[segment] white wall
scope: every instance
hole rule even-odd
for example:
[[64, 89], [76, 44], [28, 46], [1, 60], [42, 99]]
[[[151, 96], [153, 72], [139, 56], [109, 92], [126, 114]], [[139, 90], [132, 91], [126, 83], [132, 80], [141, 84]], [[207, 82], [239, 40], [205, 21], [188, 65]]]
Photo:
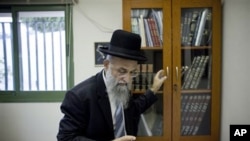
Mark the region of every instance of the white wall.
[[[221, 141], [229, 141], [229, 124], [250, 124], [250, 112], [247, 107], [250, 102], [250, 96], [248, 91], [250, 79], [247, 75], [247, 71], [250, 70], [250, 63], [248, 57], [250, 50], [249, 43], [250, 39], [249, 35], [250, 31], [250, 0], [224, 0], [223, 47], [223, 81], [222, 114]], [[80, 0], [79, 4], [74, 9], [73, 19], [74, 21], [74, 38], [75, 72], [75, 83], [78, 83], [82, 80], [99, 71], [102, 67], [94, 67], [94, 42], [99, 41], [109, 41], [113, 30], [118, 28], [122, 28], [122, 5], [121, 0]], [[58, 123], [62, 116], [59, 110], [60, 103], [0, 103], [0, 141], [56, 141], [56, 136], [58, 129]]]
[[56, 141], [56, 135], [58, 128], [58, 124], [60, 119], [62, 115], [58, 109], [59, 109], [59, 103], [29, 103], [21, 104], [23, 103], [9, 104], [5, 104], [1, 103], [0, 106], [0, 141]]
[[222, 114], [221, 141], [229, 141], [229, 124], [250, 124], [250, 112], [249, 108], [250, 98], [249, 90], [250, 86], [250, 75], [249, 77], [250, 64], [249, 60], [250, 46], [249, 42], [250, 40], [250, 27], [249, 29], [250, 21], [250, 0], [225, 0], [224, 6], [223, 31], [223, 71], [222, 75], [223, 79], [222, 90]]
[[75, 6], [74, 13], [74, 45], [75, 67], [75, 83], [77, 83], [99, 71], [103, 67], [94, 67], [94, 42], [100, 42], [104, 41], [109, 42], [111, 37], [112, 33], [115, 29], [122, 28], [122, 5], [121, 0], [80, 0], [79, 4]]
[[[102, 67], [95, 67], [94, 62], [94, 42], [109, 41], [111, 37], [111, 33], [118, 28], [122, 28], [122, 7], [121, 0], [79, 0], [79, 4], [75, 6], [73, 11], [74, 41], [74, 50], [75, 72], [75, 83], [78, 83], [84, 79], [94, 74], [102, 69]], [[0, 103], [0, 141], [56, 141], [56, 135], [58, 131], [58, 123], [62, 116], [60, 112], [60, 103]]]

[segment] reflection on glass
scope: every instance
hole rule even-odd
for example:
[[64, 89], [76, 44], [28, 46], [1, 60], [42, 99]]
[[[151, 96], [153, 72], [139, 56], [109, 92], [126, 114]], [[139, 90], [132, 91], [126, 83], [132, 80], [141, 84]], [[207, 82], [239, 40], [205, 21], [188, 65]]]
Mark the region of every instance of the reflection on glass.
[[[163, 68], [163, 54], [161, 46], [162, 46], [162, 9], [146, 9], [131, 9], [131, 31], [134, 33], [140, 34], [142, 39], [142, 45], [143, 54], [147, 57], [147, 61], [139, 63], [137, 70], [139, 74], [138, 76], [134, 78], [133, 83], [133, 88], [132, 90], [135, 95], [139, 94], [143, 94], [146, 90], [150, 88], [153, 82], [153, 78], [156, 72]], [[159, 97], [157, 102], [144, 112], [141, 116], [138, 129], [138, 136], [162, 136], [163, 132], [163, 92], [163, 88], [160, 88], [158, 96]], [[152, 27], [153, 24], [153, 29]]]
[[211, 98], [211, 72], [212, 52], [211, 41], [212, 37], [212, 33], [211, 8], [183, 8], [181, 12], [181, 59], [182, 73], [181, 84], [182, 88], [181, 103], [181, 120], [180, 133], [182, 136], [209, 135], [211, 132], [211, 125], [210, 127], [211, 119], [211, 104], [210, 106]]
[[162, 136], [163, 128], [163, 117], [162, 102], [162, 98], [159, 98], [157, 102], [148, 109], [141, 115], [141, 118], [139, 123], [138, 132], [138, 136]]
[[210, 124], [211, 116], [210, 112], [211, 104], [211, 96], [210, 94], [206, 94], [202, 93], [204, 94], [182, 94], [181, 99], [181, 135], [185, 136], [198, 135], [207, 135], [211, 133], [211, 129]]
[[182, 48], [181, 53], [182, 59], [181, 57], [182, 73], [182, 90], [199, 89], [210, 89], [211, 73], [211, 65], [212, 55], [211, 46], [212, 40], [211, 42], [212, 33], [211, 8], [183, 8], [181, 12], [181, 42]]
[[14, 90], [14, 86], [13, 65], [13, 54], [12, 49], [13, 51], [12, 34], [12, 14], [10, 13], [0, 13], [0, 91], [2, 90], [6, 91], [10, 90]]
[[207, 8], [184, 8], [183, 10], [182, 8], [181, 19], [181, 45], [184, 46], [207, 46], [211, 45], [212, 41], [211, 42], [212, 36], [212, 23], [211, 19], [212, 19], [211, 9]]
[[211, 73], [211, 61], [212, 57], [210, 51], [212, 50], [208, 49], [205, 49], [201, 50], [183, 50], [182, 53], [182, 68], [183, 66], [182, 74], [182, 88], [183, 90], [194, 89], [210, 89]]

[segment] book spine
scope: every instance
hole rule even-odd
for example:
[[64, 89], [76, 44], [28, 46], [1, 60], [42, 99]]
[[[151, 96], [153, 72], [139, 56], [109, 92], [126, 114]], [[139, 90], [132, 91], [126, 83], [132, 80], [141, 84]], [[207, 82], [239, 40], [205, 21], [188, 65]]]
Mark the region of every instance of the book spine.
[[163, 18], [162, 10], [160, 10], [152, 9], [152, 16], [155, 21], [156, 21], [156, 25], [160, 40], [160, 45], [162, 45], [163, 39], [163, 23], [162, 16]]
[[202, 108], [198, 116], [198, 117], [193, 133], [192, 131], [192, 135], [196, 135], [199, 130], [201, 122], [202, 122], [205, 114], [207, 112], [208, 106], [210, 102], [211, 96], [210, 95], [206, 95], [205, 99], [202, 105]]
[[193, 67], [195, 62], [196, 62], [197, 57], [194, 57], [194, 58], [191, 65], [188, 69], [187, 71], [187, 75], [184, 77], [184, 81], [182, 85], [182, 89], [184, 89], [186, 87], [187, 83], [187, 81], [188, 81]]
[[146, 44], [148, 47], [152, 47], [153, 45], [152, 39], [150, 31], [150, 26], [148, 21], [149, 20], [145, 18], [144, 20], [143, 18], [144, 22], [145, 31], [146, 39]]
[[138, 19], [136, 18], [131, 18], [131, 26], [132, 30], [131, 30], [133, 33], [140, 34], [138, 22]]
[[194, 89], [196, 84], [198, 80], [199, 74], [202, 67], [203, 63], [205, 59], [205, 57], [203, 54], [200, 58], [200, 60], [194, 72], [193, 78], [190, 85], [190, 89]]
[[190, 106], [188, 110], [188, 113], [185, 118], [186, 119], [185, 126], [184, 131], [183, 129], [182, 135], [188, 135], [188, 134], [191, 129], [191, 127], [193, 123], [195, 115], [197, 111], [197, 104], [196, 104], [198, 101], [198, 97], [199, 96], [195, 95], [194, 94], [192, 102], [190, 102]]
[[190, 28], [192, 19], [192, 15], [193, 16], [191, 11], [187, 11], [184, 16], [183, 26], [182, 41], [182, 45], [185, 46], [190, 46], [189, 36], [193, 34], [190, 33]]
[[151, 87], [153, 80], [154, 75], [153, 74], [153, 64], [148, 64], [148, 68], [147, 79], [146, 77], [147, 81], [147, 87], [150, 88], [151, 88]]
[[210, 89], [211, 87], [211, 78], [212, 76], [211, 75], [212, 71], [211, 73], [212, 69], [211, 71], [212, 67], [212, 56], [210, 56], [208, 67], [208, 76], [207, 89]]
[[151, 20], [152, 24], [152, 26], [154, 34], [155, 39], [156, 43], [155, 41], [155, 46], [159, 46], [157, 47], [162, 46], [159, 32], [156, 21], [153, 17]]
[[181, 35], [182, 38], [182, 45], [185, 46], [186, 42], [185, 44], [185, 39], [187, 35], [188, 34], [186, 29], [187, 29], [189, 25], [188, 24], [188, 12], [187, 11], [184, 15], [184, 16], [181, 17], [181, 21], [182, 19], [181, 23], [181, 27], [182, 29], [181, 28], [182, 34], [181, 33], [182, 37]]
[[138, 76], [135, 78], [135, 83], [134, 90], [136, 91], [140, 91], [141, 89], [141, 78], [142, 74], [141, 70], [142, 72], [141, 68], [141, 64], [140, 63], [137, 67], [137, 69], [139, 72]]
[[199, 11], [195, 10], [192, 12], [192, 19], [190, 24], [190, 28], [189, 32], [188, 37], [187, 45], [190, 46], [192, 45], [192, 41], [194, 37], [196, 26], [198, 21]]
[[188, 106], [189, 96], [187, 95], [182, 95], [181, 98], [181, 121], [183, 129], [184, 127], [185, 116], [187, 115], [187, 112], [189, 105]]
[[186, 105], [189, 97], [187, 96], [189, 95], [181, 95], [181, 114], [182, 116], [184, 112], [183, 112]]
[[152, 41], [152, 46], [156, 46], [156, 41], [157, 43], [156, 39], [157, 41], [156, 37], [155, 33], [156, 35], [155, 29], [156, 31], [156, 27], [153, 26], [156, 26], [152, 23], [154, 22], [152, 18], [149, 18], [147, 19], [149, 27], [150, 31], [149, 29]]
[[140, 15], [139, 20], [138, 18], [139, 24], [140, 33], [141, 39], [141, 46], [144, 47], [146, 46], [146, 40], [145, 33], [145, 29], [144, 24], [143, 15]]
[[195, 96], [192, 95], [188, 96], [188, 98], [186, 102], [185, 106], [183, 110], [183, 114], [181, 116], [181, 133], [183, 136], [185, 132], [187, 129], [185, 128], [188, 128], [188, 122], [189, 118], [188, 116], [190, 111], [189, 111], [194, 98], [194, 97]]
[[194, 74], [199, 63], [201, 56], [197, 56], [197, 57], [191, 70], [189, 77], [185, 86], [184, 89], [189, 89], [193, 78], [194, 78]]
[[193, 120], [191, 124], [190, 123], [190, 128], [188, 134], [189, 135], [191, 135], [195, 127], [196, 123], [198, 119], [198, 117], [202, 107], [202, 100], [205, 99], [202, 95], [198, 95], [197, 97], [197, 101], [196, 101], [194, 109], [195, 111], [193, 118]]
[[[198, 75], [198, 78], [195, 84], [194, 88], [197, 88], [200, 83], [202, 77], [205, 71], [205, 69], [209, 59], [209, 56], [205, 56], [203, 63], [202, 63], [200, 71]], [[209, 83], [208, 81], [207, 83]]]
[[142, 74], [141, 87], [141, 91], [146, 91], [146, 86], [148, 85], [146, 85], [147, 71], [147, 65], [146, 64], [142, 64], [142, 72], [141, 70]]

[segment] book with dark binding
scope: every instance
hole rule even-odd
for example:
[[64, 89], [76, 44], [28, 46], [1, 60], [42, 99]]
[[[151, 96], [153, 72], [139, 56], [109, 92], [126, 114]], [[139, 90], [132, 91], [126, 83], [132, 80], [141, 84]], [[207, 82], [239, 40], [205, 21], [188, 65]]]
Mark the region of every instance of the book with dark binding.
[[183, 112], [181, 116], [181, 134], [184, 135], [188, 129], [189, 128], [188, 125], [190, 116], [189, 118], [189, 116], [191, 111], [191, 107], [193, 103], [193, 102], [195, 99], [193, 95], [188, 95], [188, 98], [186, 102], [185, 106], [183, 110]]
[[205, 99], [202, 104], [202, 108], [200, 112], [199, 113], [197, 121], [195, 125], [195, 127], [192, 133], [192, 135], [196, 135], [199, 130], [201, 124], [204, 118], [205, 113], [206, 113], [210, 102], [211, 96], [210, 95], [206, 95]]
[[206, 57], [203, 55], [201, 57], [200, 55], [200, 60], [196, 68], [195, 69], [194, 73], [193, 78], [190, 85], [190, 89], [193, 89], [197, 87], [195, 87], [198, 80], [199, 74], [202, 68], [203, 64], [204, 61]]
[[196, 56], [196, 59], [191, 69], [191, 71], [188, 78], [185, 87], [184, 85], [184, 89], [189, 89], [193, 78], [194, 78], [194, 75], [197, 67], [198, 67], [201, 57], [202, 56]]
[[186, 73], [186, 75], [184, 75], [184, 81], [182, 85], [182, 89], [186, 89], [185, 88], [187, 84], [187, 80], [188, 81], [193, 67], [196, 61], [197, 57], [195, 56], [193, 59], [191, 66], [189, 67]]
[[192, 44], [192, 43], [196, 29], [196, 27], [198, 23], [199, 14], [199, 10], [195, 10], [192, 12], [192, 16], [189, 28], [188, 37], [187, 42], [187, 46], [191, 46]]
[[190, 103], [190, 107], [189, 107], [187, 115], [186, 115], [184, 124], [185, 126], [182, 131], [182, 135], [186, 136], [187, 135], [188, 135], [192, 127], [192, 125], [194, 121], [195, 116], [197, 112], [198, 105], [197, 105], [199, 98], [198, 100], [198, 95], [193, 95], [193, 98], [191, 102]]
[[155, 21], [157, 25], [156, 28], [157, 26], [157, 30], [159, 35], [160, 41], [160, 45], [162, 45], [163, 41], [163, 17], [162, 10], [158, 9], [152, 9], [151, 16]]
[[187, 134], [188, 135], [192, 135], [192, 133], [194, 130], [196, 124], [198, 120], [199, 113], [200, 113], [202, 108], [202, 104], [205, 99], [205, 95], [198, 94], [200, 95], [197, 96], [197, 100], [195, 104], [195, 111], [196, 109], [193, 119], [191, 124], [190, 122], [190, 128]]
[[[205, 57], [203, 63], [201, 65], [200, 70], [198, 74], [198, 76], [196, 82], [194, 86], [194, 88], [198, 88], [199, 85], [201, 81], [203, 75], [205, 71], [206, 66], [209, 60], [209, 56], [203, 56]], [[208, 81], [207, 83], [209, 83]]]
[[142, 19], [144, 20], [145, 33], [146, 39], [146, 46], [149, 47], [153, 47], [153, 41], [152, 36], [150, 30], [151, 30], [150, 27], [150, 23], [149, 23], [147, 18]]

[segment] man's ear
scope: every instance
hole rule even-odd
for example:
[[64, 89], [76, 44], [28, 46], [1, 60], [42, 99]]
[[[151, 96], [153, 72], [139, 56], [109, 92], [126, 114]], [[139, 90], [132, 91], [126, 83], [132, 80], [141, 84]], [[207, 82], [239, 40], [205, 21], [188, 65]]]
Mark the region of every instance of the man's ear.
[[107, 70], [108, 68], [109, 62], [110, 61], [106, 59], [103, 61], [104, 67], [104, 69]]

